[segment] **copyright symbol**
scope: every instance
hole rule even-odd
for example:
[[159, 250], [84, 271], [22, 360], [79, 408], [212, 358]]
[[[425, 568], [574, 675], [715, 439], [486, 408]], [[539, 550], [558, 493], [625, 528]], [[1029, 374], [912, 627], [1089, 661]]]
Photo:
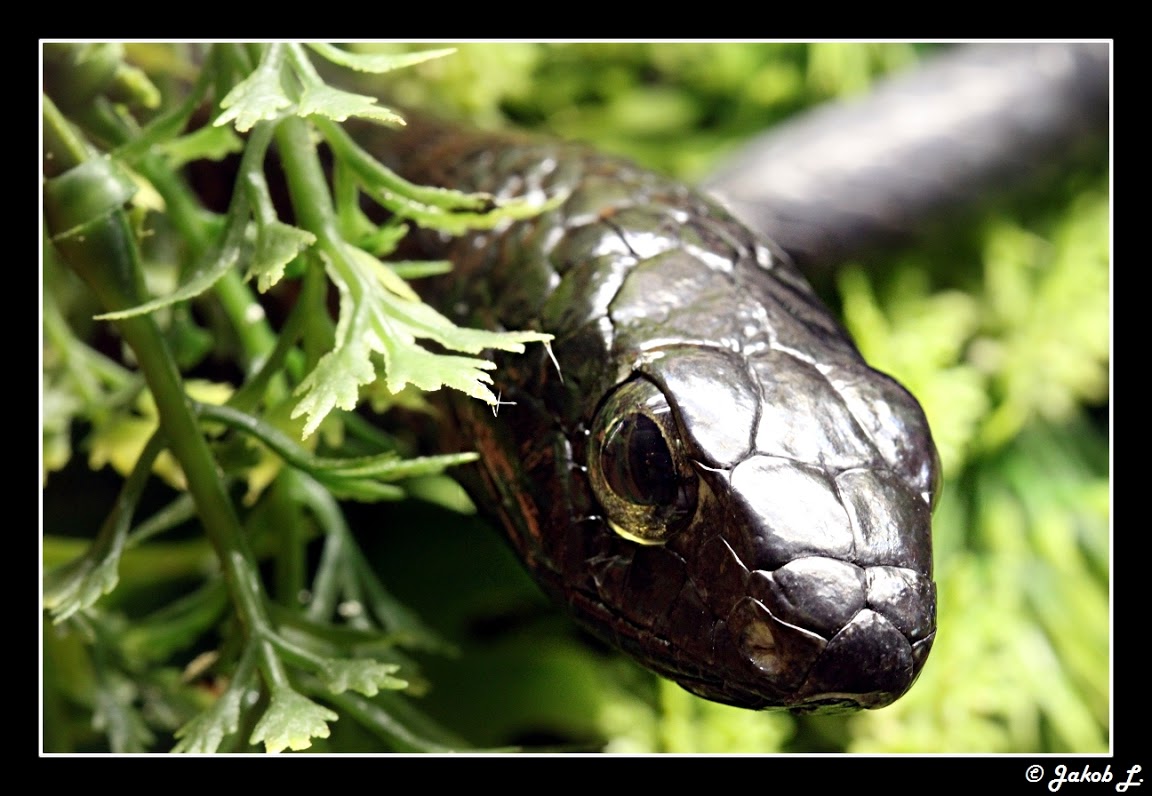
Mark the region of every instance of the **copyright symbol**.
[[1027, 768], [1026, 773], [1026, 779], [1030, 782], [1034, 783], [1040, 781], [1044, 773], [1043, 769], [1040, 765], [1034, 764]]

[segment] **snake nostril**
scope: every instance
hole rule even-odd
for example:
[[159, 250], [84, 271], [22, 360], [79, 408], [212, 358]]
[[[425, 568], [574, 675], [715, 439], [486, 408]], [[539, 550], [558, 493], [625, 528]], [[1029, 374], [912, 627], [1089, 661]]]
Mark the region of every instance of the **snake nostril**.
[[825, 639], [803, 629], [785, 624], [754, 599], [745, 598], [736, 605], [727, 621], [733, 633], [733, 638], [742, 653], [769, 681], [771, 688], [786, 694], [794, 692], [805, 679], [812, 665], [820, 656], [827, 644]]

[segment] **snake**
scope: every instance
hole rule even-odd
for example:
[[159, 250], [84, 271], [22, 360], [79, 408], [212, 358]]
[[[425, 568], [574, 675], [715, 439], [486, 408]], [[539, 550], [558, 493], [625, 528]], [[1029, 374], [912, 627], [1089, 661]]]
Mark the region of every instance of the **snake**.
[[[581, 144], [510, 133], [469, 132], [419, 116], [377, 148], [402, 176], [427, 184], [556, 204], [538, 217], [456, 237], [420, 230], [422, 253], [452, 261], [454, 272], [421, 288], [427, 298], [458, 323], [493, 329], [535, 329], [553, 335], [551, 346], [494, 355], [499, 412], [473, 400], [451, 400], [447, 434], [453, 447], [481, 453], [464, 480], [479, 506], [500, 525], [528, 572], [578, 623], [657, 673], [704, 698], [745, 708], [834, 713], [887, 706], [906, 692], [921, 673], [938, 630], [930, 525], [941, 487], [941, 464], [924, 411], [900, 382], [870, 366], [799, 269], [827, 265], [948, 213], [1020, 167], [1021, 154], [1067, 150], [1090, 114], [1067, 99], [1086, 95], [1069, 87], [1100, 79], [1101, 48], [993, 47], [960, 49], [858, 104], [825, 111], [774, 132], [712, 178], [708, 194]], [[893, 121], [914, 112], [933, 123], [920, 135], [893, 143]], [[976, 101], [956, 110], [956, 91], [939, 92], [941, 80], [963, 87]]]

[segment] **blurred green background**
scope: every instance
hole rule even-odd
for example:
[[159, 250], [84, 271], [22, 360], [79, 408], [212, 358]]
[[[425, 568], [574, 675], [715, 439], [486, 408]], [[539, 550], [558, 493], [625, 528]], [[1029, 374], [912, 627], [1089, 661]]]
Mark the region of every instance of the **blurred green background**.
[[[993, 201], [956, 227], [916, 248], [848, 267], [820, 281], [828, 304], [838, 309], [870, 363], [898, 377], [923, 402], [940, 448], [946, 481], [934, 528], [940, 630], [926, 669], [909, 694], [887, 709], [850, 716], [808, 717], [743, 711], [705, 702], [646, 672], [584, 635], [537, 593], [494, 530], [428, 502], [348, 507], [353, 529], [397, 597], [458, 646], [458, 656], [421, 656], [425, 689], [419, 698], [392, 697], [397, 711], [415, 710], [470, 746], [560, 751], [667, 752], [843, 752], [901, 753], [1101, 752], [1109, 749], [1110, 581], [1110, 215], [1107, 153], [1104, 149], [1034, 192]], [[386, 93], [398, 102], [489, 126], [513, 124], [590, 142], [691, 182], [698, 179], [744, 139], [809, 106], [862, 92], [881, 74], [913, 66], [934, 47], [903, 44], [586, 44], [472, 43], [450, 56], [388, 77]], [[46, 737], [81, 737], [81, 748], [100, 748], [86, 712], [69, 704], [67, 681], [74, 641], [47, 634]], [[69, 524], [63, 496], [82, 506], [86, 488], [101, 495], [108, 479], [75, 460], [48, 480], [44, 494], [47, 534]], [[378, 743], [347, 719], [316, 751], [376, 751]], [[162, 59], [166, 46], [131, 45], [126, 52], [143, 68]], [[129, 570], [156, 564], [125, 559]]]

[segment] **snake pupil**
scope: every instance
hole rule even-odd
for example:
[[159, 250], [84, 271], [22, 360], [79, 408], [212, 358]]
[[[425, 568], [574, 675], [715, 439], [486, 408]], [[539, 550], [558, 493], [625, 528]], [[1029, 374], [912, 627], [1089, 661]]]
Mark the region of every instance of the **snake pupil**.
[[643, 544], [663, 544], [689, 524], [697, 511], [699, 480], [687, 459], [674, 413], [668, 399], [657, 385], [646, 378], [635, 378], [626, 382], [609, 395], [599, 410], [592, 428], [589, 464], [589, 477], [594, 493], [604, 509], [608, 526], [622, 537]]
[[606, 479], [614, 492], [637, 503], [651, 506], [672, 504], [678, 491], [677, 477], [671, 453], [658, 425], [648, 415], [634, 414], [622, 420], [615, 428], [606, 442], [602, 455], [602, 466]]

